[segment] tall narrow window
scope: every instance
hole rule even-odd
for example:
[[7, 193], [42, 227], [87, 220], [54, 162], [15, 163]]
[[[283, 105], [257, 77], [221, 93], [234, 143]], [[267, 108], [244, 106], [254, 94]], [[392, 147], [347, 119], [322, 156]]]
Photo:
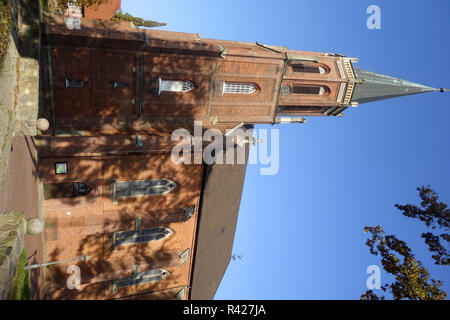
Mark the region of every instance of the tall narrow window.
[[249, 83], [242, 83], [224, 82], [223, 87], [223, 93], [234, 94], [250, 94], [256, 92], [257, 88], [255, 84]]
[[172, 230], [168, 228], [156, 227], [157, 228], [152, 228], [136, 230], [116, 232], [113, 235], [113, 250], [118, 246], [122, 245], [142, 243], [151, 242], [165, 239], [169, 237], [169, 236], [173, 234]]
[[129, 277], [118, 279], [113, 281], [113, 292], [120, 288], [148, 283], [160, 281], [167, 277], [169, 274], [169, 272], [163, 269], [156, 269], [153, 270], [136, 273]]
[[303, 64], [292, 64], [292, 68], [293, 72], [310, 73], [312, 73], [325, 74], [326, 72], [325, 68], [318, 66], [314, 66]]
[[167, 80], [162, 80], [160, 77], [158, 80], [158, 95], [160, 95], [162, 91], [177, 92], [188, 92], [194, 89], [195, 85], [190, 81]]
[[126, 83], [121, 83], [119, 82], [116, 81], [112, 82], [112, 87], [115, 88], [124, 88], [128, 86], [128, 84]]
[[69, 79], [65, 78], [65, 87], [68, 88], [81, 88], [85, 86], [86, 86], [87, 82], [80, 80], [73, 79]]
[[113, 203], [117, 203], [117, 199], [120, 198], [133, 197], [144, 196], [163, 195], [172, 192], [176, 188], [177, 184], [173, 181], [169, 179], [162, 179], [143, 180], [129, 181], [113, 181]]
[[292, 90], [293, 93], [298, 94], [321, 95], [322, 95], [326, 93], [328, 91], [322, 86], [294, 86]]

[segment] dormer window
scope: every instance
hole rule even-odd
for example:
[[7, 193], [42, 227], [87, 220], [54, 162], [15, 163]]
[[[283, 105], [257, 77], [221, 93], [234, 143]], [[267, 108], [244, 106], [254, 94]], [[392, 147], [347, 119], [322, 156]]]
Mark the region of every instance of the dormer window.
[[323, 67], [319, 66], [315, 66], [303, 64], [292, 64], [292, 70], [293, 72], [308, 73], [324, 74], [326, 73], [326, 69]]
[[257, 88], [255, 84], [249, 83], [240, 83], [228, 82], [224, 82], [223, 87], [223, 93], [234, 94], [251, 94], [257, 91]]
[[309, 86], [306, 85], [302, 86], [294, 86], [292, 90], [292, 93], [297, 94], [319, 95], [324, 95], [328, 90], [323, 86]]
[[168, 80], [164, 80], [160, 78], [158, 80], [158, 95], [160, 95], [162, 91], [177, 92], [188, 92], [194, 89], [195, 85], [190, 81]]

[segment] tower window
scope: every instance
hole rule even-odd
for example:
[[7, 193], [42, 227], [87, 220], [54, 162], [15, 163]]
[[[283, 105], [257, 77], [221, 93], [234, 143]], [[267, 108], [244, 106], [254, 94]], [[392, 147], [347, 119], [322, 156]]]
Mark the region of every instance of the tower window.
[[292, 67], [293, 72], [310, 73], [325, 74], [326, 72], [325, 68], [318, 66], [313, 66], [302, 64], [293, 64]]
[[188, 92], [194, 89], [195, 85], [190, 81], [167, 80], [162, 80], [160, 77], [158, 81], [159, 81], [158, 95], [160, 95], [162, 91], [176, 92]]
[[294, 86], [292, 90], [293, 93], [298, 94], [321, 95], [322, 95], [326, 93], [328, 91], [322, 86]]
[[255, 84], [247, 83], [242, 83], [224, 82], [223, 89], [223, 93], [240, 94], [250, 94], [256, 92], [257, 88]]

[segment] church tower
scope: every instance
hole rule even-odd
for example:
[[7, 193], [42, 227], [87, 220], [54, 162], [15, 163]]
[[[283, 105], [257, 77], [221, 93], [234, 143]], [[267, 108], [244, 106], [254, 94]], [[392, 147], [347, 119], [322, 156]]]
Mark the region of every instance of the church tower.
[[345, 109], [367, 102], [406, 95], [437, 90], [429, 87], [355, 68], [353, 64], [357, 59], [334, 54], [290, 50], [285, 47], [243, 42], [206, 39], [197, 34], [138, 29], [124, 22], [83, 19], [81, 29], [68, 29], [60, 17], [47, 18], [43, 56], [47, 62], [45, 111], [53, 130], [82, 130], [110, 135], [141, 132], [145, 134], [156, 134], [162, 130], [172, 130], [179, 127], [191, 128], [195, 119], [203, 122], [203, 128], [218, 128], [222, 131], [240, 124], [303, 122], [302, 116], [340, 116]]
[[[347, 108], [371, 101], [437, 90], [432, 88], [356, 68], [353, 64], [358, 60], [335, 54], [289, 50], [285, 47], [245, 42], [205, 39], [197, 34], [138, 29], [127, 22], [81, 19], [81, 29], [68, 29], [62, 17], [45, 16], [42, 25], [42, 50], [43, 106], [41, 116], [49, 120], [51, 128], [36, 138], [39, 154], [39, 176], [43, 186], [45, 229], [45, 262], [73, 261], [75, 257], [85, 257], [73, 263], [79, 267], [82, 276], [79, 289], [73, 290], [67, 287], [69, 275], [64, 264], [52, 264], [47, 267], [42, 291], [47, 299], [212, 299], [231, 258], [234, 235], [245, 176], [246, 163], [229, 165], [208, 164], [202, 157], [203, 149], [196, 150], [194, 140], [186, 139], [187, 152], [182, 154], [188, 161], [173, 161], [172, 153], [178, 143], [170, 138], [174, 129], [183, 128], [194, 131], [194, 121], [201, 121], [203, 129], [216, 128], [223, 132], [247, 124], [303, 123], [305, 116], [340, 116]], [[238, 137], [232, 148], [225, 148], [223, 157], [234, 159], [236, 149], [243, 150], [248, 159], [247, 137]]]

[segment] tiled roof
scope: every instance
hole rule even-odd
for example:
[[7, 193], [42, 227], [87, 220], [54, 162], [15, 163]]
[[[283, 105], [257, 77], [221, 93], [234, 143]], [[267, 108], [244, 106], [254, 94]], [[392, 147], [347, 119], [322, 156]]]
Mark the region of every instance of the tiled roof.
[[244, 181], [248, 156], [249, 145], [245, 146], [245, 164], [216, 164], [206, 167], [201, 201], [200, 205], [199, 222], [197, 244], [194, 259], [194, 268], [192, 282], [192, 288], [190, 292], [190, 299], [196, 300], [205, 299], [213, 299], [230, 261], [231, 256]]

